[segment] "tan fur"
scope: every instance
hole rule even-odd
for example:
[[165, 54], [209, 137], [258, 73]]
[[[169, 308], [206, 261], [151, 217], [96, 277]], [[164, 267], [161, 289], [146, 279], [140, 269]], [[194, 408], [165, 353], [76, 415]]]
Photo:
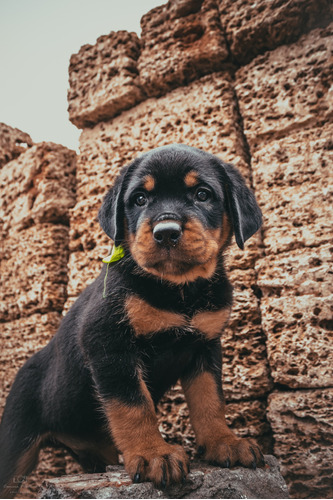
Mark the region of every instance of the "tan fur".
[[258, 464], [261, 462], [261, 453], [255, 442], [250, 439], [240, 439], [229, 429], [226, 423], [224, 403], [220, 399], [217, 388], [217, 384], [212, 374], [204, 371], [193, 380], [182, 381], [184, 391], [188, 405], [190, 414], [190, 418], [196, 437], [197, 445], [204, 448], [204, 458], [210, 462], [217, 463], [224, 465], [228, 463], [232, 466], [238, 463], [250, 467], [255, 457]]
[[[141, 405], [127, 405], [116, 400], [109, 401], [105, 406], [107, 416], [113, 438], [119, 450], [123, 453], [125, 466], [133, 480], [136, 474], [140, 474], [140, 480], [148, 480], [152, 481], [156, 484], [160, 484], [163, 478], [164, 470], [168, 470], [165, 478], [166, 482], [176, 481], [180, 481], [183, 473], [187, 473], [188, 471], [186, 454], [180, 446], [167, 444], [163, 439], [159, 431], [153, 402], [145, 383], [141, 379], [141, 389], [146, 401]], [[168, 465], [165, 464], [167, 459]]]
[[191, 324], [192, 327], [198, 330], [205, 335], [208, 339], [214, 338], [221, 335], [223, 327], [229, 319], [230, 313], [231, 308], [226, 308], [216, 311], [205, 311], [197, 313], [192, 319]]
[[151, 175], [147, 175], [144, 180], [144, 189], [149, 192], [153, 190], [155, 187], [155, 180], [153, 176]]
[[184, 179], [184, 181], [187, 187], [193, 187], [198, 184], [198, 173], [193, 170], [191, 170], [191, 171], [187, 173]]
[[181, 327], [186, 325], [185, 317], [179, 314], [159, 309], [153, 307], [143, 300], [133, 295], [126, 300], [125, 308], [127, 312], [130, 322], [134, 329], [137, 335], [148, 335], [162, 330], [166, 330], [175, 327]]

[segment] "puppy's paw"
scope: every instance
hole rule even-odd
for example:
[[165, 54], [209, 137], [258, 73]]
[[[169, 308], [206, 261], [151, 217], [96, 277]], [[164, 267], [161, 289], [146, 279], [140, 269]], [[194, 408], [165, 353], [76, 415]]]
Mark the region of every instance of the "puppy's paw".
[[211, 442], [209, 446], [199, 446], [198, 453], [202, 458], [212, 464], [228, 468], [238, 464], [249, 468], [256, 469], [256, 467], [263, 467], [265, 464], [264, 457], [259, 447], [253, 440], [244, 438], [242, 439], [235, 437], [229, 437], [224, 439], [218, 439], [213, 443]]
[[165, 488], [172, 484], [184, 482], [189, 471], [189, 464], [187, 455], [181, 446], [175, 445], [170, 445], [166, 443], [160, 446], [150, 448], [146, 450], [140, 450], [140, 454], [132, 453], [128, 453], [124, 455], [125, 467], [132, 479], [134, 483], [149, 481], [153, 482], [154, 486], [158, 488]]

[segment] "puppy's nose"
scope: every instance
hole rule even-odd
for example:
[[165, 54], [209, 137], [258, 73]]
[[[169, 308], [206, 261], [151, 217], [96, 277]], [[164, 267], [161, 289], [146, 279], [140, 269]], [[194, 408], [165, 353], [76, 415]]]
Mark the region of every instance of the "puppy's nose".
[[153, 230], [153, 237], [157, 243], [164, 247], [171, 246], [176, 246], [182, 234], [182, 230], [180, 224], [174, 221], [164, 221], [158, 223]]

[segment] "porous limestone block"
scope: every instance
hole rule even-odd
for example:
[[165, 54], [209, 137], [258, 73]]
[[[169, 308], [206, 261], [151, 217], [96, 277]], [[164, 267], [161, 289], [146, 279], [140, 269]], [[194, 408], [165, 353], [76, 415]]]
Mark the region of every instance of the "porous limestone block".
[[332, 167], [333, 155], [333, 125], [328, 123], [321, 127], [301, 130], [293, 133], [286, 137], [268, 142], [255, 152], [252, 158], [253, 180], [257, 199], [262, 209], [264, 217], [264, 241], [267, 253], [277, 253], [303, 247], [312, 247], [330, 241], [332, 235], [331, 214], [333, 198], [333, 178]]
[[142, 17], [141, 22], [142, 34], [141, 32], [142, 50], [138, 63], [138, 67], [142, 84], [148, 96], [157, 96], [162, 95], [175, 88], [187, 84], [191, 81], [199, 78], [204, 75], [222, 69], [228, 56], [228, 51], [220, 23], [218, 9], [215, 0], [196, 0], [178, 1], [170, 0], [169, 2], [153, 9]]
[[47, 222], [68, 224], [69, 218], [69, 209], [75, 205], [75, 181], [76, 153], [60, 145], [48, 142], [34, 145], [16, 159], [5, 165], [0, 172], [0, 185], [1, 189], [0, 200], [0, 218], [3, 222], [3, 231], [7, 232], [15, 226], [15, 230], [28, 227], [34, 224]]
[[11, 127], [8, 125], [0, 122], [0, 168], [2, 168], [5, 164], [18, 157], [22, 153], [26, 151], [30, 147], [33, 145], [33, 141], [29, 135], [16, 128]]
[[0, 321], [7, 321], [37, 313], [45, 313], [51, 311], [61, 311], [66, 298], [68, 247], [68, 227], [47, 223], [37, 225], [17, 232], [13, 232], [5, 238], [0, 250], [1, 264]]
[[244, 130], [248, 140], [252, 154], [262, 146], [267, 140], [277, 139], [305, 126], [321, 126], [332, 119], [333, 113], [331, 104], [333, 95], [331, 62], [333, 43], [333, 23], [326, 28], [313, 30], [309, 34], [303, 35], [295, 44], [282, 46], [273, 51], [257, 57], [249, 64], [239, 69], [236, 75], [236, 90], [239, 101], [240, 110], [244, 123]]
[[69, 70], [69, 79], [68, 102], [69, 119], [79, 128], [83, 128], [112, 117], [124, 110], [132, 107], [145, 98], [139, 82], [137, 60], [140, 53], [140, 40], [136, 34], [123, 31], [118, 31], [99, 37], [94, 45], [83, 45], [78, 53], [71, 56]]
[[320, 297], [327, 297], [333, 293], [332, 267], [333, 261], [333, 248], [332, 244], [326, 244], [318, 247], [298, 249], [276, 255], [273, 254], [258, 260], [256, 264], [257, 278], [257, 284], [261, 291], [264, 297], [296, 296], [309, 295]]
[[254, 2], [250, 0], [218, 0], [221, 22], [227, 38], [232, 58], [243, 66], [257, 55], [295, 41], [304, 33], [319, 25], [325, 25], [332, 16], [332, 7], [329, 0], [299, 0], [291, 2], [287, 0], [273, 1], [261, 0]]
[[281, 472], [289, 487], [290, 495], [294, 498], [332, 498], [333, 494], [332, 475], [333, 411], [333, 388], [313, 390], [302, 390], [291, 392], [274, 392], [269, 396], [268, 417], [274, 433], [274, 453], [277, 457], [281, 465]]
[[328, 387], [333, 385], [332, 321], [333, 311], [333, 294], [324, 297], [309, 295], [297, 296], [265, 297], [261, 300], [262, 320], [262, 326], [267, 338], [267, 353], [272, 375], [274, 382], [292, 388], [305, 388]]
[[140, 154], [156, 147], [173, 143], [182, 143], [202, 149], [219, 156], [225, 161], [234, 163], [246, 178], [250, 178], [249, 164], [240, 125], [240, 121], [231, 78], [227, 72], [209, 75], [184, 87], [179, 88], [158, 99], [151, 98], [108, 122], [98, 124], [94, 128], [83, 130], [80, 139], [80, 155], [77, 168], [78, 192], [78, 201], [86, 199], [91, 195], [104, 194], [111, 185], [122, 167], [128, 164]]
[[50, 312], [45, 314], [34, 314], [30, 316], [21, 318], [1, 324], [0, 349], [0, 410], [4, 408], [5, 401], [18, 370], [23, 366], [24, 362], [36, 352], [45, 346], [54, 335], [60, 323], [61, 317], [60, 313], [56, 312]]

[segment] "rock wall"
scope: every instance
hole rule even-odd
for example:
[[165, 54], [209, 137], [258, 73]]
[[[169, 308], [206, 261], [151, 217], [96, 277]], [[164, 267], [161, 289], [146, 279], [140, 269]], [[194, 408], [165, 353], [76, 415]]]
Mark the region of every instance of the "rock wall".
[[[0, 233], [1, 245], [0, 249], [1, 275], [0, 304], [0, 414], [4, 406], [5, 400], [17, 371], [30, 356], [45, 345], [52, 338], [60, 323], [62, 310], [67, 297], [69, 242], [69, 211], [75, 205], [76, 189], [75, 173], [76, 167], [76, 153], [60, 145], [49, 143], [34, 144], [29, 135], [0, 123], [0, 156], [2, 160], [0, 172]], [[53, 451], [47, 450], [42, 452], [40, 470], [21, 491], [20, 496], [29, 498], [34, 491], [33, 482], [40, 482], [48, 470], [54, 468], [54, 474], [58, 474], [65, 470], [67, 459], [62, 450]]]
[[[229, 423], [239, 435], [256, 437], [267, 454], [273, 452], [279, 459], [292, 497], [331, 497], [332, 421], [333, 360], [331, 350], [333, 294], [331, 274], [332, 248], [330, 205], [332, 198], [332, 29], [332, 7], [329, 0], [260, 1], [238, 0], [171, 0], [166, 4], [155, 8], [143, 17], [141, 40], [133, 33], [119, 32], [100, 37], [94, 46], [86, 45], [70, 59], [69, 114], [71, 121], [82, 129], [76, 172], [76, 199], [70, 196], [72, 179], [64, 148], [53, 145], [33, 145], [15, 131], [13, 141], [0, 142], [0, 158], [8, 162], [1, 170], [4, 186], [4, 220], [6, 276], [3, 292], [6, 306], [0, 312], [4, 327], [5, 392], [9, 387], [16, 370], [30, 352], [44, 343], [55, 330], [62, 308], [66, 311], [78, 295], [99, 273], [102, 257], [108, 253], [109, 241], [99, 228], [96, 217], [102, 198], [122, 167], [136, 155], [155, 147], [173, 142], [181, 142], [207, 150], [236, 165], [255, 192], [265, 218], [264, 229], [248, 241], [244, 253], [233, 244], [228, 253], [228, 271], [235, 288], [235, 302], [231, 318], [222, 338], [224, 358], [224, 385]], [[180, 390], [176, 386], [159, 406], [160, 427], [166, 439], [182, 443], [191, 454], [194, 449], [194, 438], [189, 421], [187, 407]], [[27, 166], [32, 159], [42, 157], [44, 148], [66, 168], [54, 168], [53, 177]], [[27, 251], [32, 264], [28, 271], [21, 256]], [[31, 147], [23, 153], [18, 146], [23, 140]], [[61, 252], [63, 258], [52, 259], [53, 254]]]

